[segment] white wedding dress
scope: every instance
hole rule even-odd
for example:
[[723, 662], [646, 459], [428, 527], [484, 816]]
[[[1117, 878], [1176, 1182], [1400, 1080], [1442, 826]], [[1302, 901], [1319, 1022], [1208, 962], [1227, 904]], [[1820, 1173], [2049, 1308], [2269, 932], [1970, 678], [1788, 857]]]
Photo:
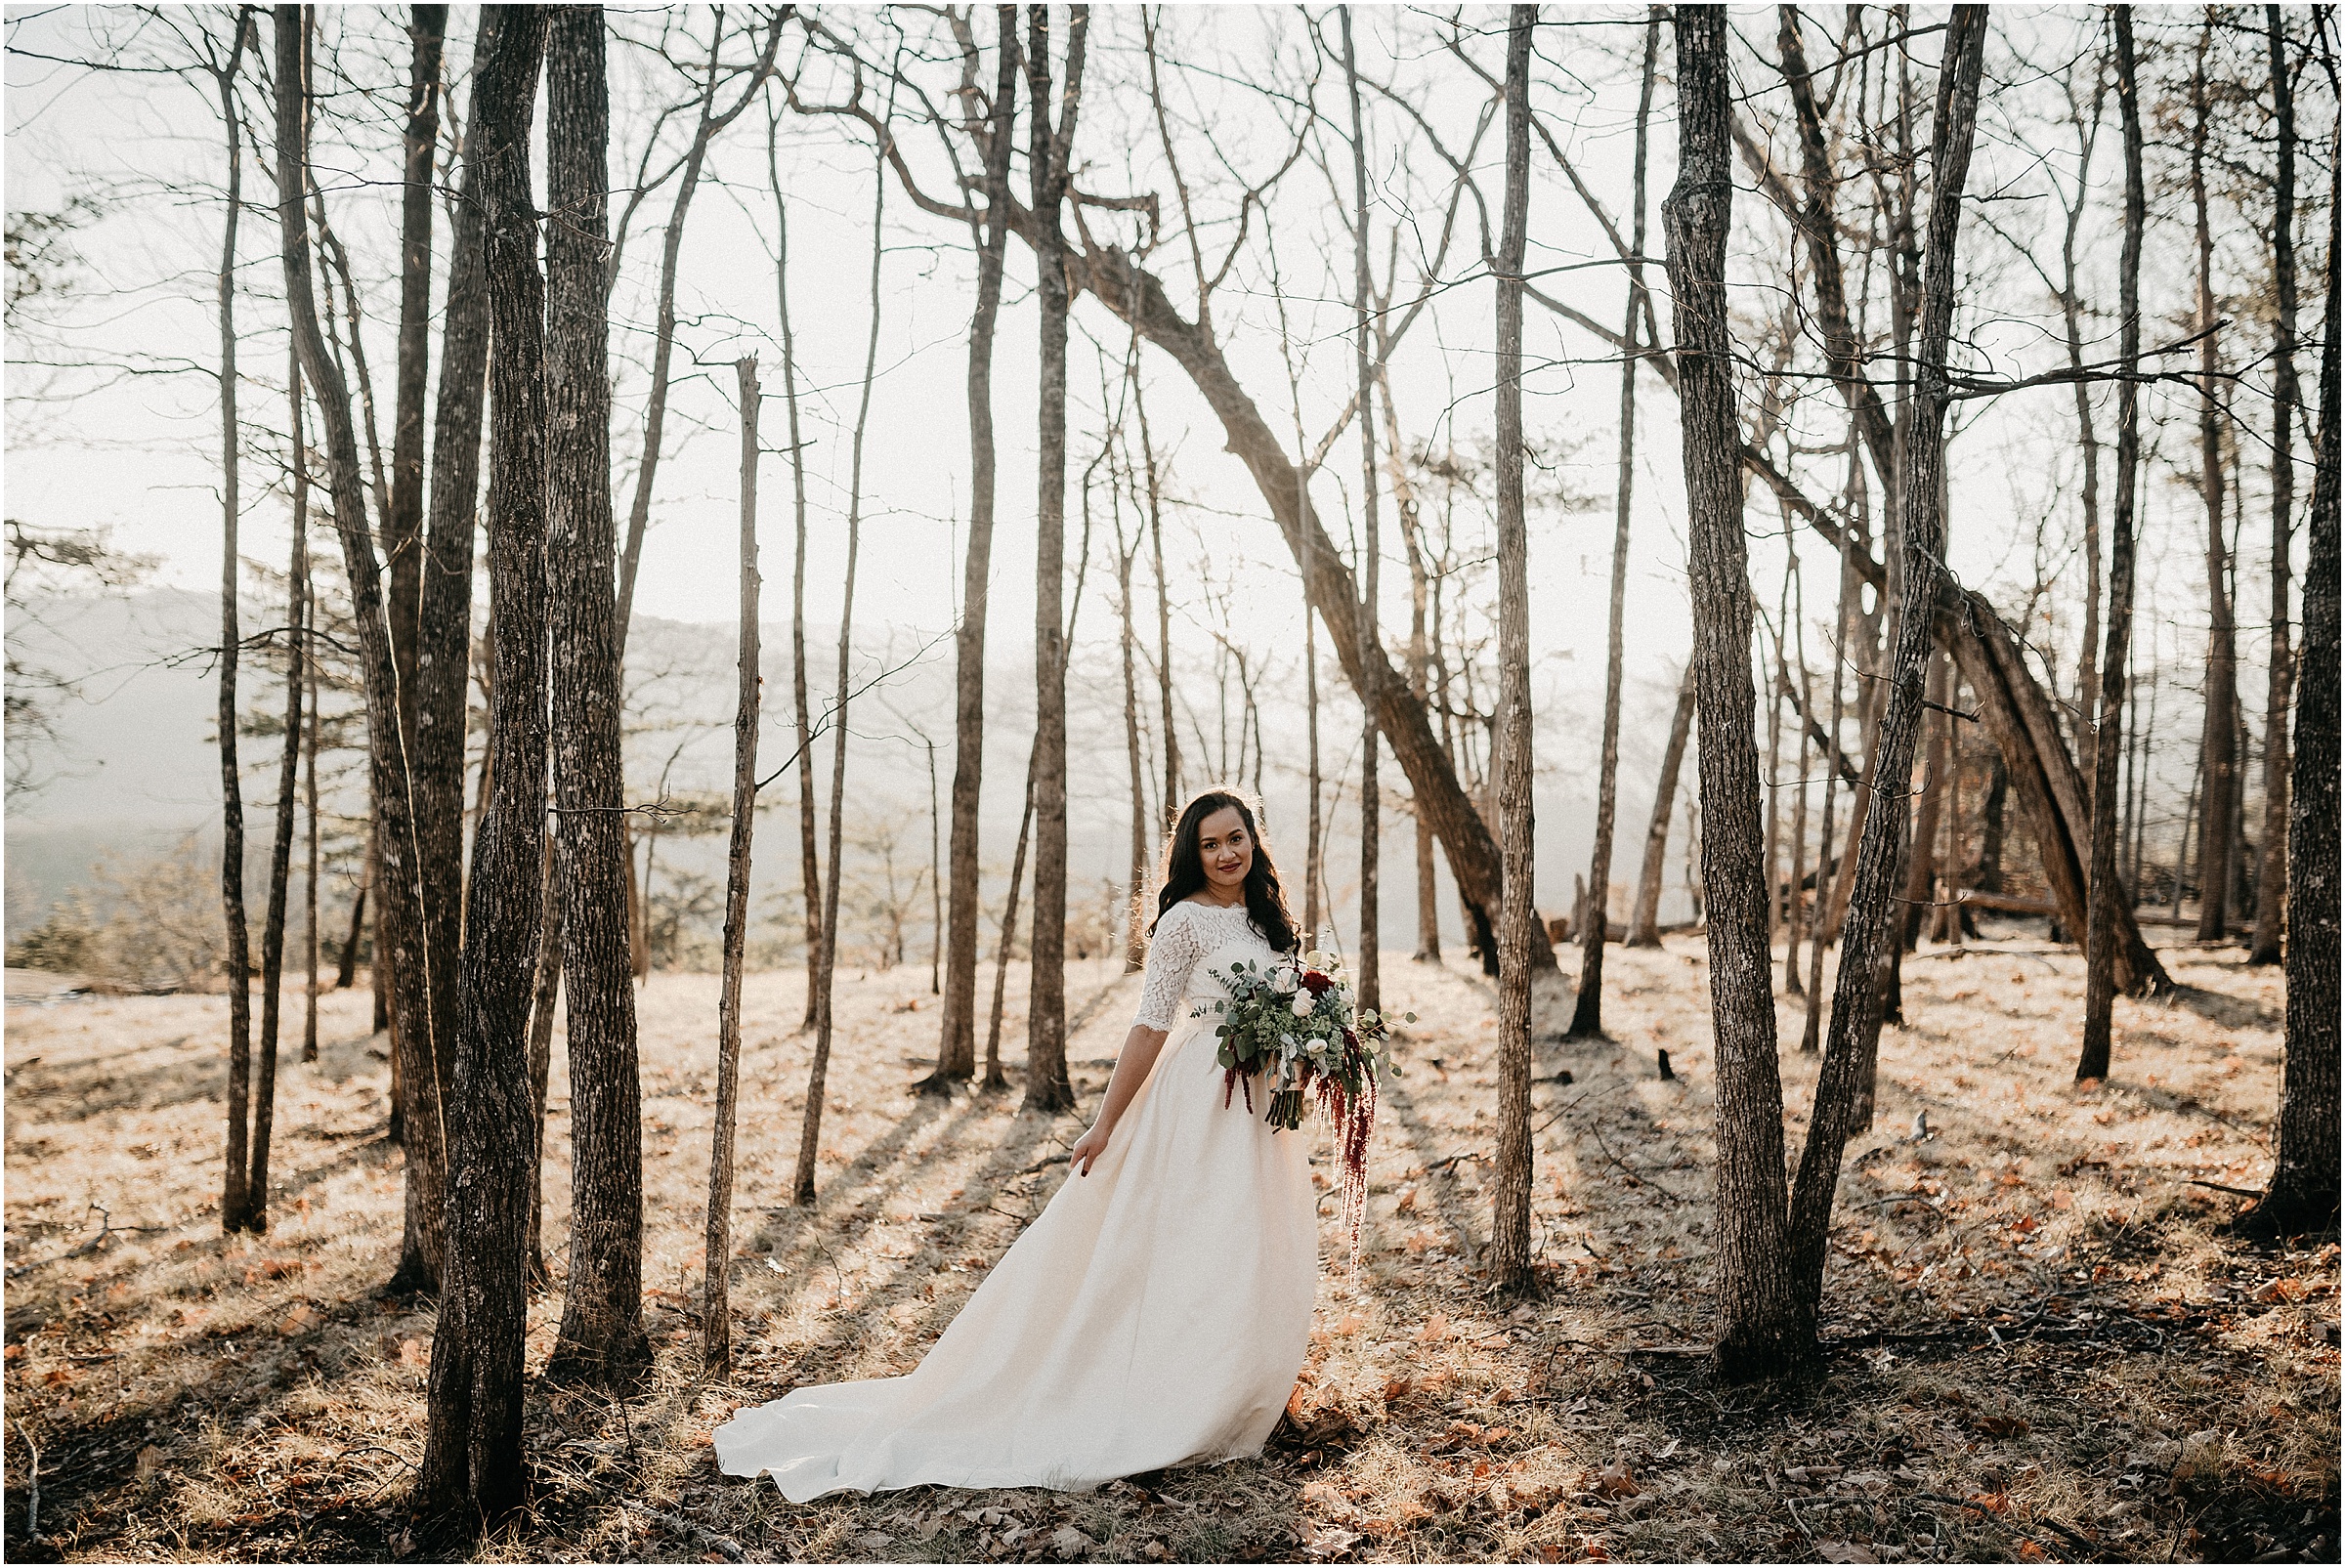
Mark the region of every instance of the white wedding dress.
[[1225, 994], [1214, 971], [1274, 957], [1243, 909], [1181, 902], [1163, 914], [1152, 941], [1136, 1024], [1170, 1031], [1162, 1052], [1087, 1175], [1071, 1172], [1044, 1210], [992, 1270], [916, 1371], [905, 1377], [801, 1388], [777, 1401], [742, 1411], [713, 1434], [720, 1469], [741, 1476], [769, 1473], [789, 1500], [932, 1484], [970, 1488], [1044, 1487], [1074, 1491], [1161, 1466], [1258, 1454], [1286, 1404], [1306, 1353], [1317, 1277], [1317, 1214], [1304, 1131], [1274, 1132], [1241, 1091], [1226, 1107], [1212, 1014], [1196, 1008]]

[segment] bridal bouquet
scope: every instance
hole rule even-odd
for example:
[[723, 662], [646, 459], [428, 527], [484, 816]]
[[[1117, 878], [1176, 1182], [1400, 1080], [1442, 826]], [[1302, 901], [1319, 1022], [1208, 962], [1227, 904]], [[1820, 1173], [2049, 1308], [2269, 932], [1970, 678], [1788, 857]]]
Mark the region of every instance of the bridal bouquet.
[[1388, 1064], [1388, 1024], [1376, 1009], [1354, 1009], [1351, 990], [1336, 957], [1316, 952], [1282, 956], [1266, 967], [1252, 959], [1231, 964], [1224, 974], [1229, 996], [1209, 1005], [1219, 1016], [1217, 1060], [1225, 1075], [1225, 1106], [1240, 1088], [1251, 1112], [1253, 1080], [1263, 1078], [1267, 1103], [1265, 1118], [1276, 1130], [1300, 1128], [1307, 1097], [1315, 1097], [1335, 1132], [1345, 1218], [1356, 1259], [1366, 1196], [1365, 1161], [1376, 1109], [1378, 1080]]

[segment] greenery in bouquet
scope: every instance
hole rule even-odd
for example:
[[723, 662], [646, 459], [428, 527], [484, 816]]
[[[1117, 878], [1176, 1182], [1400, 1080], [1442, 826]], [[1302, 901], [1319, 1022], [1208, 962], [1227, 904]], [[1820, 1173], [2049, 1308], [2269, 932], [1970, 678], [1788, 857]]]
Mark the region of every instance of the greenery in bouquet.
[[1299, 1129], [1308, 1097], [1316, 1099], [1335, 1132], [1346, 1225], [1356, 1261], [1366, 1195], [1365, 1162], [1377, 1105], [1378, 1083], [1389, 1063], [1389, 1024], [1378, 1010], [1354, 1008], [1352, 988], [1336, 956], [1317, 952], [1284, 955], [1265, 966], [1257, 960], [1235, 961], [1219, 976], [1229, 996], [1209, 1005], [1216, 1015], [1217, 1060], [1224, 1072], [1225, 1105], [1240, 1091], [1253, 1111], [1252, 1083], [1258, 1077], [1264, 1081], [1267, 1120], [1276, 1130]]

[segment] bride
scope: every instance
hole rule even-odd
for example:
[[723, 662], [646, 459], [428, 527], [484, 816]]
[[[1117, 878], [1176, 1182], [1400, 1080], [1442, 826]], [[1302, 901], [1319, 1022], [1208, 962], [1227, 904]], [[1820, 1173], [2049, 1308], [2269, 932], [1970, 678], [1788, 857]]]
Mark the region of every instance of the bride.
[[1227, 1105], [1212, 1023], [1199, 1006], [1224, 994], [1214, 973], [1248, 958], [1261, 964], [1300, 946], [1268, 851], [1242, 795], [1212, 788], [1187, 803], [1169, 848], [1141, 999], [1094, 1123], [1073, 1147], [1065, 1184], [988, 1276], [916, 1371], [904, 1377], [801, 1388], [777, 1401], [742, 1411], [713, 1434], [719, 1467], [730, 1475], [769, 1474], [789, 1500], [916, 1486], [1090, 1488], [1110, 1479], [1178, 1463], [1257, 1455], [1285, 1406], [1305, 1357], [1317, 1275], [1317, 1213], [1303, 1136], [1277, 1132], [1245, 1104]]

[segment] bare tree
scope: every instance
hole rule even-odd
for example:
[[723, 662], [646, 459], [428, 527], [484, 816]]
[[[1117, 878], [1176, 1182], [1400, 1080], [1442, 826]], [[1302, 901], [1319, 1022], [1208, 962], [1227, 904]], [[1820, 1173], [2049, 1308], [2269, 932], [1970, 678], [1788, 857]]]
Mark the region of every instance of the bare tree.
[[1023, 1108], [1052, 1114], [1075, 1104], [1065, 1059], [1064, 954], [1066, 898], [1067, 817], [1065, 676], [1067, 659], [1063, 603], [1067, 319], [1070, 306], [1059, 215], [1070, 187], [1069, 155], [1081, 101], [1089, 8], [1078, 5], [1070, 9], [1063, 85], [1053, 116], [1047, 7], [1029, 7], [1026, 66], [1031, 126], [1030, 164], [1042, 317], [1036, 630], [1037, 718], [1035, 780], [1035, 883], [1029, 981], [1028, 1058]]
[[[449, 261], [432, 445], [428, 541], [417, 528], [406, 549], [426, 554], [414, 603], [418, 621], [409, 634], [413, 691], [407, 727], [422, 893], [423, 937], [430, 973], [451, 979], [432, 990], [429, 1038], [452, 1042], [460, 1026], [453, 978], [462, 963], [464, 793], [474, 560], [490, 322], [485, 228], [477, 159], [466, 157], [451, 216]], [[417, 400], [416, 461], [421, 461], [422, 333], [428, 325], [430, 136], [437, 136], [436, 96], [419, 79], [437, 80], [442, 60], [436, 22], [426, 23], [418, 7], [411, 104], [425, 104], [430, 129], [409, 116], [408, 185], [404, 193], [400, 391], [403, 433], [409, 386]], [[499, 13], [483, 11], [475, 45], [475, 91], [496, 42]], [[417, 180], [424, 182], [422, 211], [417, 211]]]
[[341, 544], [363, 678], [367, 722], [370, 794], [375, 803], [376, 904], [382, 919], [376, 961], [389, 957], [394, 984], [411, 993], [420, 1005], [393, 1008], [418, 1026], [394, 1035], [394, 1048], [405, 1054], [405, 1238], [396, 1285], [436, 1284], [446, 1240], [442, 1197], [443, 1148], [428, 1002], [435, 983], [421, 946], [417, 853], [406, 759], [400, 740], [397, 670], [382, 595], [381, 572], [368, 525], [348, 384], [329, 351], [318, 313], [304, 205], [306, 170], [304, 50], [305, 12], [295, 5], [274, 11], [276, 41], [276, 167], [281, 262], [293, 338], [320, 411], [325, 442], [327, 484]]
[[2273, 271], [2277, 310], [2274, 387], [2274, 440], [2271, 463], [2272, 549], [2271, 621], [2265, 723], [2262, 850], [2249, 965], [2277, 964], [2282, 960], [2289, 784], [2287, 727], [2292, 669], [2289, 616], [2289, 564], [2294, 487], [2293, 429], [2300, 399], [2296, 368], [2298, 290], [2294, 237], [2295, 114], [2281, 8], [2268, 4], [2265, 13], [2277, 139], [2274, 184]]
[[[1352, 633], [1359, 644], [1363, 723], [1361, 748], [1359, 930], [1355, 987], [1361, 1007], [1381, 1007], [1380, 876], [1380, 801], [1377, 767], [1380, 745], [1377, 682], [1389, 673], [1381, 645], [1378, 622], [1380, 567], [1379, 511], [1374, 419], [1366, 416], [1373, 391], [1370, 318], [1373, 290], [1368, 249], [1367, 152], [1352, 31], [1352, 6], [1339, 8], [1352, 149], [1356, 393], [1362, 458], [1361, 597]], [[1513, 25], [1527, 49], [1529, 20], [1518, 6]], [[1519, 506], [1519, 449], [1514, 454]], [[1509, 457], [1502, 449], [1499, 460], [1503, 477]], [[1519, 370], [1514, 395], [1519, 400]]]
[[2285, 1045], [2275, 1167], [2267, 1192], [2241, 1224], [2271, 1234], [2291, 1234], [2334, 1225], [2339, 1206], [2339, 1156], [2336, 1132], [2339, 1110], [2339, 577], [2340, 558], [2339, 274], [2335, 263], [2345, 199], [2332, 164], [2326, 281], [2314, 483], [2308, 516], [2309, 549], [2303, 600], [2304, 629], [2293, 746], [2288, 848]]
[[631, 975], [621, 743], [623, 619], [614, 594], [616, 544], [609, 459], [610, 393], [606, 269], [610, 266], [606, 28], [599, 9], [566, 12], [549, 45], [546, 185], [551, 222], [546, 245], [546, 551], [550, 607], [552, 762], [563, 913], [563, 990], [572, 1107], [573, 1197], [565, 1309], [546, 1376], [619, 1390], [634, 1386], [652, 1358], [642, 1317], [642, 1165], [637, 1024]]
[[[1501, 1289], [1518, 1293], [1533, 1290], [1530, 1203], [1533, 1164], [1529, 1116], [1532, 1062], [1530, 935], [1535, 913], [1531, 775], [1535, 747], [1529, 677], [1529, 603], [1523, 489], [1522, 385], [1522, 282], [1528, 215], [1529, 73], [1536, 5], [1511, 6], [1506, 83], [1506, 174], [1496, 293], [1496, 431], [1501, 708], [1497, 764], [1501, 849], [1506, 872], [1500, 921], [1499, 1125], [1489, 1271]], [[1344, 37], [1347, 75], [1352, 63], [1347, 8]], [[1373, 771], [1363, 773], [1363, 792], [1373, 788]], [[1358, 217], [1364, 233], [1367, 213], [1363, 196]], [[1363, 745], [1374, 747], [1373, 724]]]
[[[1572, 1038], [1602, 1038], [1601, 991], [1616, 803], [1624, 646], [1623, 622], [1633, 486], [1639, 326], [1647, 307], [1642, 260], [1630, 263], [1622, 362], [1614, 536], [1609, 591], [1606, 670], [1596, 827], [1583, 930], [1582, 969], [1568, 1034]], [[1642, 258], [1646, 234], [1646, 155], [1650, 114], [1657, 68], [1660, 12], [1656, 7], [1647, 20], [1632, 171], [1633, 248]]]
[[794, 538], [791, 586], [791, 643], [793, 712], [795, 722], [801, 893], [805, 927], [806, 999], [801, 1031], [811, 1031], [815, 1025], [816, 980], [821, 960], [823, 901], [814, 777], [815, 753], [805, 636], [804, 597], [808, 522], [804, 457], [788, 273], [788, 213], [778, 162], [778, 119], [768, 118], [767, 169], [776, 211], [776, 285], [783, 353], [783, 379], [791, 475]]
[[971, 449], [969, 534], [965, 548], [960, 618], [956, 630], [955, 769], [951, 800], [949, 927], [937, 1070], [919, 1087], [940, 1092], [975, 1075], [974, 1002], [979, 922], [979, 833], [984, 730], [984, 649], [990, 594], [997, 472], [992, 401], [992, 352], [999, 319], [1007, 234], [1008, 180], [1019, 58], [1015, 5], [996, 6], [997, 72], [982, 134], [985, 207], [982, 227], [972, 224], [978, 246], [977, 301], [971, 323], [967, 382]]
[[[2098, 735], [2112, 742], [2120, 735], [2129, 667], [2139, 457], [2138, 388], [2133, 378], [2141, 356], [2140, 276], [2146, 214], [2142, 122], [2131, 10], [2121, 7], [2113, 13], [2116, 89], [2123, 136], [2124, 224], [2119, 273], [2120, 379], [2117, 384], [2116, 486], [2111, 530], [2107, 645], [2099, 682]], [[2077, 1081], [2106, 1079], [2110, 1063], [2113, 999], [2117, 993], [2115, 910], [2121, 895], [2116, 876], [2118, 747], [2112, 743], [2095, 745], [2085, 1010]]]
[[240, 505], [234, 275], [237, 228], [242, 209], [240, 122], [234, 97], [234, 82], [252, 26], [252, 10], [239, 7], [225, 59], [208, 58], [204, 66], [217, 90], [228, 153], [227, 210], [216, 285], [219, 314], [223, 512], [222, 626], [216, 721], [223, 797], [223, 845], [221, 873], [230, 1024], [229, 1058], [229, 1118], [221, 1219], [224, 1234], [247, 1227], [249, 1081], [251, 1045], [249, 943], [243, 885], [244, 826], [237, 743], [237, 681], [241, 636], [238, 623]]
[[2203, 20], [2190, 87], [2191, 126], [2189, 164], [2197, 266], [2196, 325], [2199, 353], [2201, 490], [2207, 517], [2206, 566], [2210, 628], [2202, 737], [2206, 784], [2199, 828], [2201, 906], [2197, 936], [2200, 941], [2219, 941], [2226, 933], [2234, 861], [2238, 715], [2236, 640], [2223, 525], [2225, 515], [2219, 333], [2213, 280], [2213, 240], [2204, 162], [2212, 113], [2206, 61], [2212, 42], [2212, 15]]
[[816, 1171], [827, 1073], [834, 1027], [833, 989], [836, 967], [852, 648], [852, 633], [860, 539], [863, 460], [879, 340], [885, 179], [882, 166], [875, 177], [869, 292], [870, 320], [860, 403], [852, 438], [846, 533], [847, 546], [833, 704], [828, 720], [833, 732], [827, 865], [823, 881], [822, 942], [815, 977], [815, 1034], [792, 1193], [792, 1204], [810, 1208], [816, 1201]]
[[718, 1037], [718, 1072], [706, 1226], [703, 1308], [704, 1365], [719, 1375], [731, 1369], [729, 1272], [732, 1254], [730, 1213], [734, 1181], [734, 1142], [741, 1041], [741, 991], [748, 917], [760, 701], [759, 602], [761, 582], [757, 562], [756, 492], [760, 393], [755, 358], [736, 360], [741, 419], [739, 683], [735, 722], [735, 775], [728, 858]]
[[547, 755], [546, 550], [547, 446], [546, 308], [529, 159], [538, 73], [553, 17], [565, 58], [548, 76], [567, 91], [548, 94], [548, 148], [574, 148], [584, 136], [560, 122], [575, 115], [599, 125], [609, 112], [599, 74], [604, 23], [599, 6], [518, 10], [504, 20], [479, 74], [471, 131], [484, 227], [493, 382], [489, 532], [494, 671], [490, 726], [493, 787], [480, 823], [468, 882], [458, 1028], [449, 1052], [448, 1248], [430, 1371], [425, 1444], [413, 1500], [419, 1509], [480, 1529], [497, 1524], [524, 1503], [528, 1474], [522, 1432], [529, 1192], [536, 1152], [527, 1064], [527, 1036], [541, 911]]
[[[299, 493], [289, 560], [284, 717], [262, 956], [263, 998], [249, 1174], [245, 1186], [245, 1228], [258, 1233], [268, 1230], [269, 1170], [275, 1104], [290, 861], [298, 797], [306, 669], [304, 629], [309, 572], [305, 530], [297, 514], [307, 502], [306, 482], [296, 487]], [[295, 401], [301, 396], [297, 377], [290, 383]]]

